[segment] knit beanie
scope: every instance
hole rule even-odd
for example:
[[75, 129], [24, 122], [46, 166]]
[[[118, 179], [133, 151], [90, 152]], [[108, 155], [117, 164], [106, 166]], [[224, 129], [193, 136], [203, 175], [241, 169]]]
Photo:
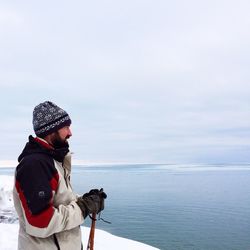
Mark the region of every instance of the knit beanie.
[[62, 109], [52, 102], [48, 101], [44, 101], [46, 102], [41, 103], [34, 108], [33, 115], [33, 127], [36, 135], [43, 138], [44, 137], [56, 131], [65, 126], [69, 126], [71, 124], [71, 120], [67, 112]]

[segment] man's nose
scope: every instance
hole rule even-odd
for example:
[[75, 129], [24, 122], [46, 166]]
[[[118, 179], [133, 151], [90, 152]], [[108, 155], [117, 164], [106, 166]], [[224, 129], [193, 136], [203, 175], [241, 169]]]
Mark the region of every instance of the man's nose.
[[68, 128], [68, 136], [71, 137], [72, 136], [72, 132], [70, 128]]

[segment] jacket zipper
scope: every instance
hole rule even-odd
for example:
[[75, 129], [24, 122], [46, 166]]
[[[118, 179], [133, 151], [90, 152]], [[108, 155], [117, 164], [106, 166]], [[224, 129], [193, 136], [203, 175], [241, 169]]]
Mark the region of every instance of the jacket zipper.
[[53, 238], [54, 236], [54, 242], [57, 247], [58, 250], [60, 250], [60, 248], [56, 235], [54, 233]]
[[64, 178], [67, 188], [69, 187], [68, 184], [66, 172], [66, 170], [63, 165], [63, 164], [62, 162], [62, 167], [64, 171]]

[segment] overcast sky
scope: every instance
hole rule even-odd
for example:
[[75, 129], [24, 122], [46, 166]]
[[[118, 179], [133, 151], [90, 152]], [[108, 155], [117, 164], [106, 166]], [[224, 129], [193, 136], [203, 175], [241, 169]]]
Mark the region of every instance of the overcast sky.
[[27, 140], [29, 134], [33, 134], [32, 123], [33, 108], [39, 103], [48, 100], [53, 101], [69, 113], [73, 121], [72, 127], [73, 136], [70, 140], [71, 150], [75, 153], [73, 158], [93, 162], [199, 163], [250, 163], [250, 28], [249, 1], [214, 0], [208, 1], [186, 0], [168, 1], [164, 0], [88, 1], [27, 1], [0, 1], [0, 87], [1, 91], [0, 106], [1, 121], [0, 160], [16, 159]]

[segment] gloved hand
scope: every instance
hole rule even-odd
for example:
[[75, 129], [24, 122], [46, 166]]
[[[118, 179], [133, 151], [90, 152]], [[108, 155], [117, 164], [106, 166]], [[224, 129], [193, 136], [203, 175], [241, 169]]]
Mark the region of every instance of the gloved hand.
[[97, 190], [99, 189], [93, 189], [89, 191], [91, 192], [86, 193], [81, 197], [78, 198], [76, 202], [80, 208], [82, 212], [84, 218], [85, 218], [90, 214], [95, 213], [97, 214], [104, 209], [104, 199], [108, 198], [105, 192], [103, 192], [103, 189]]

